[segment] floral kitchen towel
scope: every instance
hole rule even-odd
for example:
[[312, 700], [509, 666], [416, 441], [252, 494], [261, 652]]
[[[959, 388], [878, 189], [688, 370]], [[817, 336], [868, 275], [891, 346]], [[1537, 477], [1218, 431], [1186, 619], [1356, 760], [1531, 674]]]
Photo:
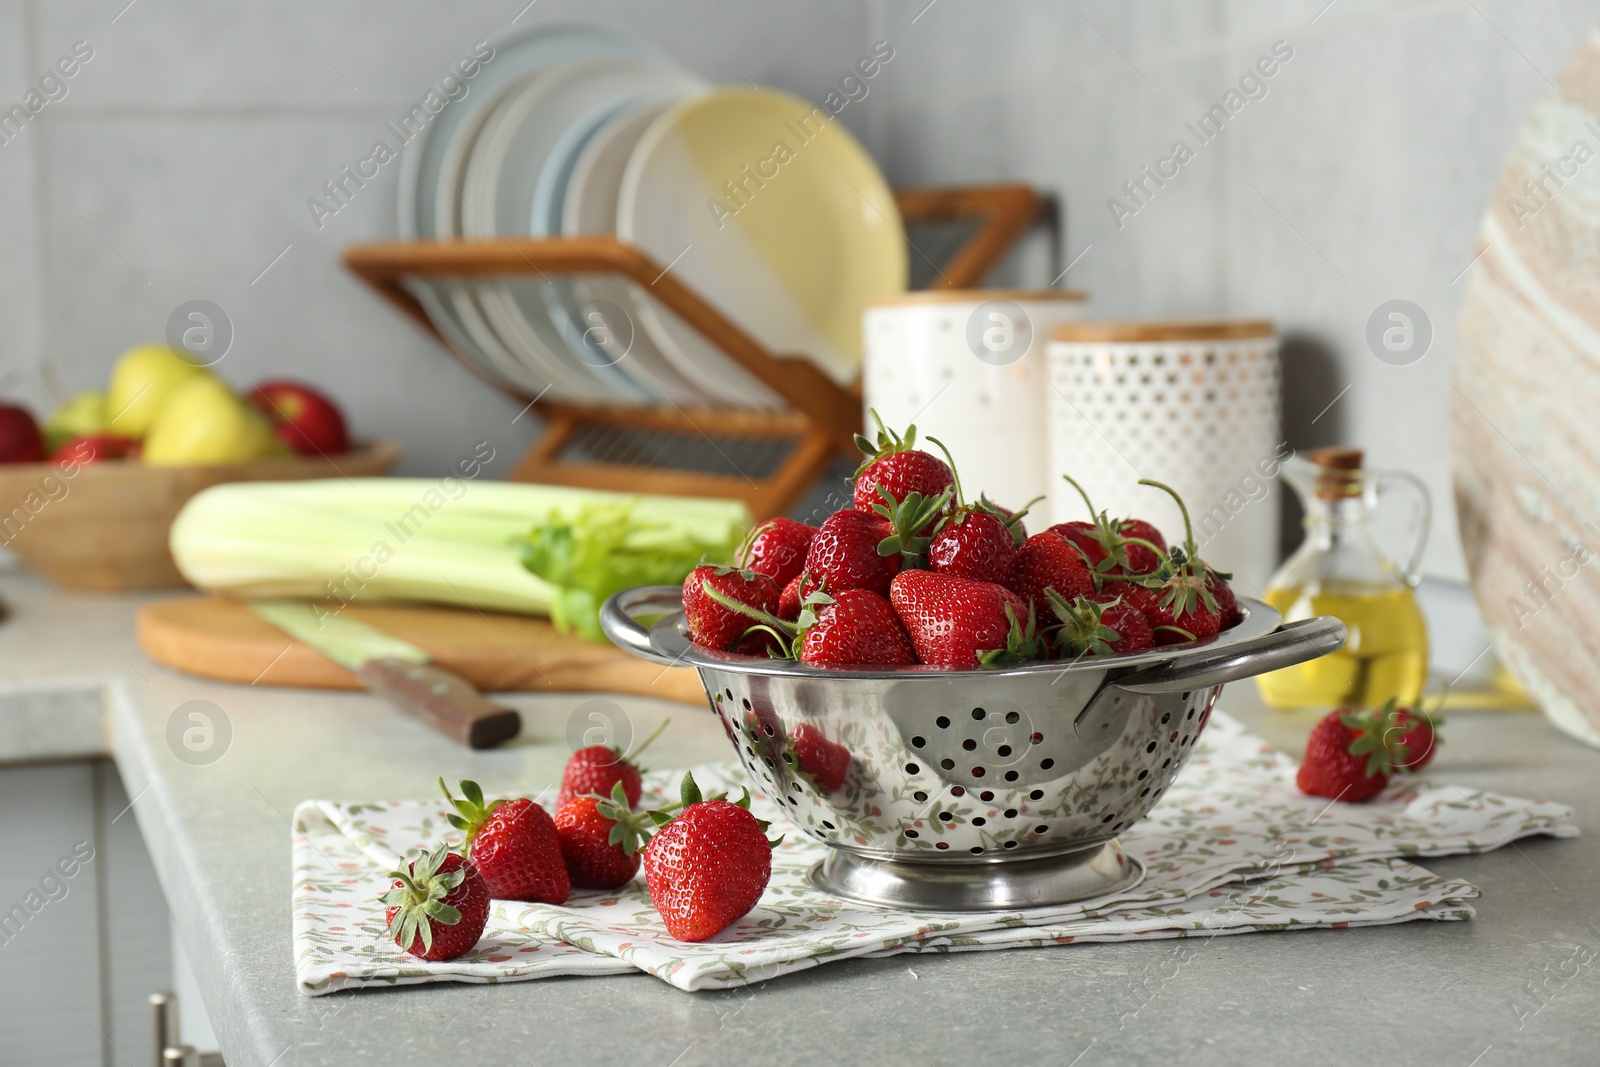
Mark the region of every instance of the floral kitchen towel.
[[[1293, 784], [1295, 763], [1217, 712], [1185, 771], [1154, 811], [1119, 837], [1122, 849], [1145, 864], [1144, 882], [1108, 900], [1012, 913], [910, 914], [846, 903], [812, 888], [806, 874], [826, 848], [793, 831], [774, 852], [772, 880], [759, 906], [710, 943], [684, 944], [667, 936], [639, 878], [620, 891], [575, 894], [563, 907], [496, 901], [483, 941], [465, 957], [433, 964], [406, 956], [386, 938], [380, 896], [401, 856], [442, 839], [459, 839], [435, 801], [304, 802], [295, 811], [293, 914], [296, 967], [301, 989], [311, 995], [347, 988], [445, 981], [488, 982], [643, 970], [686, 990], [737, 986], [851, 956], [994, 949], [1098, 941], [1469, 918], [1475, 890], [1465, 882], [1442, 879], [1409, 862], [1409, 858], [1484, 851], [1530, 835], [1576, 835], [1570, 807], [1425, 781], [1397, 781], [1380, 799], [1365, 805], [1334, 804], [1301, 795]], [[743, 771], [732, 763], [694, 770], [706, 792], [743, 786]], [[646, 782], [646, 804], [674, 795], [679, 772], [651, 775]], [[759, 816], [781, 822], [783, 813], [759, 795], [752, 806]]]

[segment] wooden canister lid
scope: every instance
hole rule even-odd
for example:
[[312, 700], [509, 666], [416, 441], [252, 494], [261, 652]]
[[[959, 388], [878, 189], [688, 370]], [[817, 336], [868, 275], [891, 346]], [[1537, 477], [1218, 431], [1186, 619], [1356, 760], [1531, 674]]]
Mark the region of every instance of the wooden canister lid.
[[1087, 294], [1081, 291], [1057, 289], [1028, 290], [1024, 289], [960, 289], [943, 288], [911, 291], [880, 297], [869, 302], [868, 307], [878, 307], [946, 303], [976, 303], [999, 300], [1015, 302], [1064, 301], [1081, 302], [1087, 299]]
[[1079, 343], [1129, 343], [1194, 340], [1224, 340], [1266, 338], [1276, 334], [1272, 320], [1242, 320], [1079, 322], [1059, 325], [1052, 331], [1052, 340]]

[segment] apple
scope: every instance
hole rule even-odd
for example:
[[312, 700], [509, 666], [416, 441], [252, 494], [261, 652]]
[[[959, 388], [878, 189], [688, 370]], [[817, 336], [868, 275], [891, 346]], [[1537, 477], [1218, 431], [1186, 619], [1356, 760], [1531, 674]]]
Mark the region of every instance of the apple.
[[288, 380], [272, 380], [257, 384], [248, 395], [248, 400], [272, 422], [274, 436], [297, 453], [309, 455], [335, 454], [349, 451], [350, 444], [345, 421], [339, 408], [330, 399], [308, 385]]
[[57, 450], [64, 444], [76, 438], [105, 433], [106, 427], [105, 393], [96, 391], [89, 391], [76, 394], [62, 404], [44, 421], [43, 429], [48, 449]]
[[39, 462], [44, 457], [44, 443], [40, 429], [33, 416], [27, 409], [16, 405], [0, 404], [0, 463], [20, 463]]
[[118, 460], [136, 457], [142, 445], [138, 440], [117, 435], [101, 433], [77, 436], [62, 444], [49, 458], [50, 464], [59, 466], [86, 465], [105, 460]]
[[178, 389], [195, 380], [215, 381], [209, 371], [191, 362], [174, 350], [162, 344], [147, 344], [131, 348], [120, 357], [114, 369], [105, 400], [105, 412], [110, 422], [103, 428], [123, 436], [142, 438], [148, 433], [166, 402]]
[[145, 438], [142, 459], [150, 466], [208, 465], [244, 462], [287, 451], [273, 437], [270, 425], [260, 413], [212, 375], [202, 375], [183, 383], [167, 398]]

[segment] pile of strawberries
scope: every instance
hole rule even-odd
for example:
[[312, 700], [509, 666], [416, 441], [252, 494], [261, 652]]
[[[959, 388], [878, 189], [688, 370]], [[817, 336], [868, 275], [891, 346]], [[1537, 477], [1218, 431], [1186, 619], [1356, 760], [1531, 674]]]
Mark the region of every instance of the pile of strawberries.
[[1113, 519], [1095, 509], [1079, 483], [1066, 478], [1083, 496], [1093, 519], [1062, 523], [1029, 537], [1022, 523], [1027, 507], [1014, 512], [983, 498], [968, 503], [947, 450], [944, 459], [915, 447], [915, 426], [900, 436], [879, 425], [878, 440], [856, 439], [867, 458], [855, 474], [852, 506], [833, 513], [819, 527], [780, 517], [758, 526], [742, 546], [735, 566], [699, 566], [684, 579], [683, 602], [691, 639], [719, 652], [778, 657], [826, 668], [923, 664], [956, 671], [1009, 663], [1109, 655], [1210, 638], [1240, 621], [1237, 603], [1224, 575], [1199, 558], [1183, 500], [1160, 482], [1140, 481], [1174, 495], [1185, 518], [1185, 542], [1171, 549], [1158, 529], [1141, 519]]
[[390, 873], [394, 886], [383, 896], [389, 935], [404, 951], [427, 960], [454, 959], [475, 947], [484, 933], [491, 899], [563, 904], [573, 889], [615, 890], [631, 881], [643, 865], [648, 892], [671, 936], [684, 941], [703, 941], [717, 934], [754, 908], [770, 878], [772, 845], [766, 838], [767, 824], [750, 814], [748, 793], [736, 802], [721, 794], [704, 798], [691, 775], [685, 775], [678, 804], [638, 813], [642, 776], [632, 757], [607, 746], [589, 746], [574, 753], [565, 768], [553, 816], [531, 798], [487, 801], [477, 782], [461, 781], [462, 798], [453, 797], [442, 779], [439, 783], [454, 810], [447, 820], [466, 836], [462, 846], [440, 845]]
[[1432, 760], [1439, 741], [1438, 733], [1443, 721], [1437, 707], [1405, 706], [1393, 698], [1377, 710], [1342, 707], [1330, 712], [1313, 727], [1296, 780], [1298, 788], [1306, 794], [1354, 803], [1369, 800], [1381, 793], [1395, 774], [1418, 772]]

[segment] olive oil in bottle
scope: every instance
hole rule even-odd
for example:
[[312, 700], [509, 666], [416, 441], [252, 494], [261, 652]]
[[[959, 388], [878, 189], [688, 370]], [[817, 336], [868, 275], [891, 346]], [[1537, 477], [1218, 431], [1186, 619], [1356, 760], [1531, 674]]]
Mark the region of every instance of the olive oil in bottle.
[[[1379, 707], [1390, 698], [1412, 703], [1422, 697], [1428, 673], [1428, 639], [1424, 620], [1413, 591], [1416, 569], [1428, 531], [1427, 491], [1410, 475], [1364, 471], [1360, 450], [1340, 448], [1312, 451], [1309, 463], [1298, 459], [1283, 467], [1286, 478], [1299, 494], [1305, 508], [1306, 539], [1271, 579], [1264, 598], [1289, 621], [1328, 614], [1343, 620], [1350, 634], [1344, 649], [1319, 659], [1259, 676], [1258, 685], [1264, 702], [1275, 708]], [[1401, 568], [1384, 555], [1371, 537], [1371, 517], [1381, 495], [1394, 484], [1409, 485], [1420, 501], [1413, 557]]]

